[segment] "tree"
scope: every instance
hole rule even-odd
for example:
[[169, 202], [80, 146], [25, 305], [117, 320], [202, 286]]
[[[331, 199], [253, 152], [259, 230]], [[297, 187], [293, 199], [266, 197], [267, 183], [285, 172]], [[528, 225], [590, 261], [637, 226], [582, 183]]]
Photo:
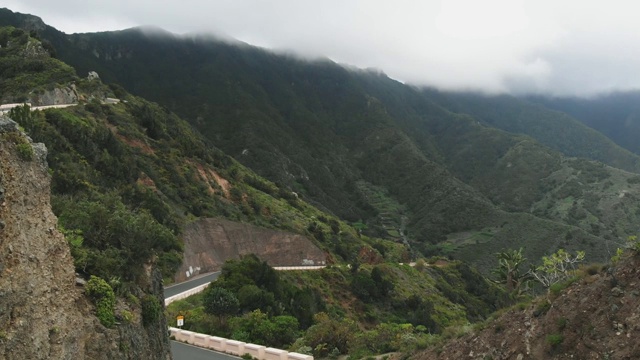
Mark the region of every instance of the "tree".
[[203, 304], [206, 313], [218, 316], [222, 322], [227, 316], [236, 314], [239, 309], [239, 301], [233, 293], [223, 288], [209, 286], [205, 291], [203, 297]]
[[559, 249], [558, 251], [550, 256], [544, 256], [542, 259], [542, 264], [529, 273], [544, 286], [547, 288], [556, 283], [569, 278], [575, 269], [576, 264], [583, 261], [585, 257], [585, 251], [577, 251], [576, 256], [572, 255], [563, 249]]
[[251, 312], [247, 313], [240, 317], [236, 317], [230, 320], [230, 325], [232, 332], [232, 337], [237, 340], [281, 348], [285, 348], [296, 340], [299, 335], [299, 324], [296, 318], [288, 315], [276, 316], [272, 318], [258, 309]]
[[349, 349], [349, 343], [353, 340], [359, 329], [356, 323], [349, 319], [339, 319], [331, 318], [327, 313], [319, 313], [314, 316], [315, 324], [308, 329], [303, 338], [305, 344], [311, 347], [315, 355], [319, 357], [325, 357], [336, 348], [339, 354], [347, 354]]
[[24, 105], [17, 106], [13, 108], [9, 111], [8, 116], [13, 120], [20, 124], [30, 134], [33, 128], [34, 117], [32, 113], [29, 105], [23, 104]]
[[521, 265], [525, 263], [527, 259], [522, 255], [522, 248], [515, 250], [509, 250], [505, 252], [496, 253], [498, 260], [498, 266], [491, 271], [497, 278], [495, 282], [500, 284], [504, 284], [508, 292], [516, 296], [521, 296], [523, 292], [527, 290], [529, 281], [533, 278], [532, 277], [529, 271], [523, 272], [521, 269]]
[[258, 286], [251, 284], [241, 287], [237, 293], [237, 297], [239, 301], [240, 309], [244, 311], [251, 311], [257, 309], [267, 312], [271, 311], [275, 305], [275, 298], [273, 293], [260, 289]]

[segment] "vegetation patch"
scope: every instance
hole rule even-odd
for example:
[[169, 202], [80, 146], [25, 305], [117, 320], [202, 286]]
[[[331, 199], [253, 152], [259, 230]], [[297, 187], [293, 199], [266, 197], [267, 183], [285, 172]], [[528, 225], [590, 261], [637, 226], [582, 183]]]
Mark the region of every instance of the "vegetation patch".
[[157, 297], [150, 294], [146, 294], [142, 299], [141, 303], [143, 324], [147, 326], [157, 322], [161, 315], [163, 310], [163, 306]]
[[550, 334], [546, 336], [546, 340], [549, 345], [551, 345], [552, 348], [556, 348], [560, 346], [564, 340], [564, 336], [561, 334]]
[[96, 308], [96, 315], [104, 327], [112, 327], [115, 323], [115, 317], [114, 313], [115, 303], [115, 295], [110, 285], [103, 279], [96, 276], [91, 276], [85, 287], [86, 294], [91, 298]]

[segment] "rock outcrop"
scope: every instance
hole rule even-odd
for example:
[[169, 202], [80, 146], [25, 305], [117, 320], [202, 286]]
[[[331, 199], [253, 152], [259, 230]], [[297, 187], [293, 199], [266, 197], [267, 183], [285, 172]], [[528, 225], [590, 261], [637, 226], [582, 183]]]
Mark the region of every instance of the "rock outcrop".
[[307, 237], [297, 234], [258, 227], [253, 225], [216, 218], [204, 218], [186, 226], [183, 235], [185, 246], [184, 260], [182, 267], [176, 276], [175, 281], [184, 281], [187, 277], [198, 273], [219, 270], [226, 259], [233, 259], [248, 254], [254, 254], [272, 266], [323, 265], [326, 260], [326, 254]]
[[30, 95], [29, 98], [30, 103], [34, 106], [43, 106], [54, 105], [73, 104], [78, 103], [79, 99], [78, 95], [75, 88], [75, 84], [67, 87], [60, 87], [54, 88], [50, 90], [46, 90], [40, 93], [35, 93]]
[[619, 263], [607, 269], [595, 265], [588, 268], [583, 276], [556, 295], [552, 293], [536, 299], [524, 309], [519, 305], [483, 325], [483, 329], [452, 340], [442, 346], [414, 355], [413, 360], [428, 360], [491, 359], [495, 360], [580, 359], [640, 359], [640, 343], [636, 341], [640, 333], [640, 254], [628, 253]]
[[[164, 318], [156, 324], [143, 326], [139, 309], [134, 309], [134, 319], [126, 324], [119, 324], [112, 329], [104, 328], [94, 315], [95, 309], [85, 295], [82, 287], [76, 285], [73, 261], [66, 239], [57, 229], [57, 220], [50, 207], [50, 179], [46, 162], [46, 150], [42, 144], [35, 146], [28, 137], [18, 130], [16, 123], [6, 117], [0, 116], [0, 359], [21, 359], [170, 359], [170, 353]], [[149, 272], [146, 292], [162, 295], [161, 279], [154, 270]]]

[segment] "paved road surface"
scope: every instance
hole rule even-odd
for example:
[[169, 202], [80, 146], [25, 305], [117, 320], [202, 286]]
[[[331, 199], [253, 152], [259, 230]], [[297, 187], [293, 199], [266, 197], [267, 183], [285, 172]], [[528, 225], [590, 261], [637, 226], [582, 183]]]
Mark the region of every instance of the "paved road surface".
[[240, 358], [230, 355], [220, 353], [208, 350], [190, 345], [175, 341], [171, 341], [171, 350], [174, 360], [239, 360]]
[[165, 298], [176, 295], [203, 284], [208, 283], [215, 280], [220, 274], [220, 272], [212, 272], [214, 273], [209, 273], [188, 281], [173, 285], [164, 288], [164, 296]]

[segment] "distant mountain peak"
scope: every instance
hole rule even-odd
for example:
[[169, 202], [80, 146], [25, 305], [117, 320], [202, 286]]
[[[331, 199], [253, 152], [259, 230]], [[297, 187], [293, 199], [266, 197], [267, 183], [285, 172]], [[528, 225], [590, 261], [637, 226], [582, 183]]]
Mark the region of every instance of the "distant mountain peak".
[[13, 26], [19, 27], [29, 31], [33, 30], [37, 31], [41, 31], [45, 30], [47, 26], [41, 18], [37, 16], [29, 14], [25, 14], [17, 12], [14, 12], [7, 8], [0, 8], [0, 21], [5, 22], [6, 18], [11, 18], [18, 21], [14, 22]]

